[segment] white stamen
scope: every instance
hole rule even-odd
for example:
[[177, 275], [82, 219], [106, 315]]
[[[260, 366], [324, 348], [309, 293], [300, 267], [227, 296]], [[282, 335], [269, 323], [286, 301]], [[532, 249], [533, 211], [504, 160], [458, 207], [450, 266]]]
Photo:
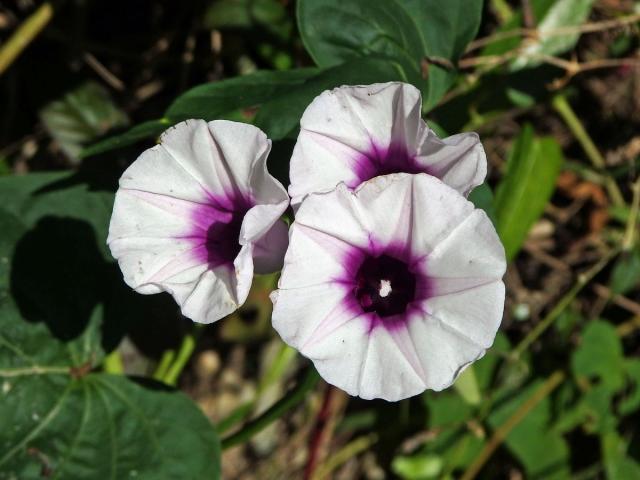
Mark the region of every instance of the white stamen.
[[383, 298], [388, 296], [391, 292], [392, 290], [390, 281], [383, 278], [380, 282], [379, 292], [379, 296]]

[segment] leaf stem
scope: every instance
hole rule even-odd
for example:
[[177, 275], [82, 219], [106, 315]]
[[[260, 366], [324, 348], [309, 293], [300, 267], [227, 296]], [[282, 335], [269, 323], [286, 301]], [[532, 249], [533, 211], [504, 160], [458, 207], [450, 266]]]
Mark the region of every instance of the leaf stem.
[[528, 414], [534, 408], [556, 388], [565, 380], [565, 373], [559, 370], [553, 373], [538, 390], [511, 415], [493, 434], [489, 441], [467, 469], [460, 480], [470, 480], [474, 479], [495, 451], [511, 432]]
[[217, 423], [216, 427], [218, 434], [222, 434], [251, 414], [260, 396], [270, 387], [278, 381], [282, 376], [296, 355], [296, 351], [284, 343], [282, 343], [281, 349], [267, 371], [262, 377], [252, 399], [235, 408], [229, 415]]
[[[552, 106], [562, 118], [580, 144], [583, 150], [595, 168], [600, 172], [604, 172], [606, 165], [605, 159], [600, 152], [585, 129], [582, 123], [573, 110], [564, 94], [557, 94], [552, 100]], [[625, 205], [624, 199], [618, 186], [612, 177], [607, 175], [605, 178], [605, 186], [614, 205], [619, 206]]]
[[244, 442], [265, 428], [280, 417], [287, 411], [302, 401], [303, 401], [306, 395], [316, 384], [319, 378], [318, 372], [311, 365], [307, 370], [301, 382], [288, 392], [277, 402], [265, 412], [247, 424], [237, 432], [228, 436], [222, 440], [222, 449], [224, 450]]
[[49, 22], [53, 15], [53, 8], [51, 2], [46, 2], [36, 9], [20, 26], [3, 46], [0, 50], [0, 76], [4, 73], [21, 53], [37, 36]]

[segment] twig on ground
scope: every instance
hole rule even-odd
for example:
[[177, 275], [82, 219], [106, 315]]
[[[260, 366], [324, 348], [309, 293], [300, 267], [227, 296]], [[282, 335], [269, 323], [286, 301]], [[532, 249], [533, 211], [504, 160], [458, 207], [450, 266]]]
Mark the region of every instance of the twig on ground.
[[20, 26], [0, 49], [0, 75], [2, 75], [22, 52], [39, 34], [49, 22], [53, 15], [53, 8], [51, 2], [46, 2], [36, 9]]
[[[561, 36], [584, 33], [590, 33], [623, 27], [635, 23], [640, 22], [640, 14], [635, 14], [627, 16], [596, 22], [585, 23], [581, 25], [560, 27], [544, 31], [544, 38]], [[539, 30], [535, 28], [516, 28], [511, 30], [499, 32], [473, 41], [467, 46], [466, 53], [471, 52], [492, 43], [511, 38], [518, 37], [538, 38], [540, 34]]]
[[86, 64], [111, 87], [115, 90], [120, 91], [124, 91], [125, 87], [124, 83], [114, 74], [110, 71], [94, 56], [90, 53], [86, 52], [83, 55], [83, 59]]

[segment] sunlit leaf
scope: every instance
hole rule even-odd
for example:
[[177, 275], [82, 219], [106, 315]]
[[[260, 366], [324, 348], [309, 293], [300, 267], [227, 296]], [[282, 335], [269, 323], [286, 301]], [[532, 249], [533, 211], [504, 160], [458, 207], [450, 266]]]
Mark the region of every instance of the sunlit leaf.
[[403, 479], [410, 480], [419, 480], [437, 478], [442, 470], [443, 466], [443, 461], [439, 456], [428, 454], [420, 454], [412, 456], [401, 456], [397, 457], [393, 460], [392, 467], [393, 471]]
[[605, 469], [608, 480], [624, 480], [640, 478], [640, 464], [627, 453], [628, 445], [626, 441], [616, 432], [611, 432], [601, 437], [602, 453], [604, 460]]
[[470, 365], [460, 375], [456, 380], [454, 384], [454, 388], [465, 401], [471, 405], [478, 405], [481, 400], [481, 394], [475, 374], [474, 366]]
[[576, 44], [580, 33], [569, 33], [561, 35], [556, 34], [558, 29], [580, 25], [588, 18], [594, 0], [555, 0], [542, 17], [538, 17], [536, 39], [525, 39], [525, 46], [520, 55], [512, 64], [513, 70], [538, 65], [542, 62], [541, 55], [553, 56], [566, 52]]
[[517, 138], [511, 150], [503, 179], [496, 189], [495, 207], [499, 234], [503, 242], [508, 259], [514, 258], [534, 223], [540, 218], [549, 199], [555, 188], [555, 182], [563, 162], [562, 150], [555, 139], [535, 137], [532, 127], [527, 124]]
[[573, 354], [572, 361], [572, 367], [574, 375], [596, 380], [614, 392], [620, 389], [624, 384], [625, 378], [622, 345], [614, 327], [609, 323], [601, 321], [592, 321], [584, 329], [579, 347]]

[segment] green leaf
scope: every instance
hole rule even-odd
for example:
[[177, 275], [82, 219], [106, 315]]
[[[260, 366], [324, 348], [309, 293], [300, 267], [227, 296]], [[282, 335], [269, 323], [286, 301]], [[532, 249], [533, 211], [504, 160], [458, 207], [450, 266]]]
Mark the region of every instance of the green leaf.
[[632, 251], [623, 253], [615, 263], [611, 275], [610, 285], [611, 289], [614, 293], [624, 295], [640, 286], [640, 249], [636, 247]]
[[98, 336], [96, 325], [92, 324], [81, 336], [72, 341], [64, 342], [51, 338], [44, 325], [24, 322], [10, 305], [5, 304], [0, 310], [0, 415], [3, 427], [0, 431], [0, 479], [77, 478], [89, 479], [124, 478], [154, 479], [161, 478], [219, 478], [219, 443], [213, 427], [192, 402], [180, 392], [145, 388], [123, 377], [86, 372], [97, 363], [94, 353]]
[[142, 387], [125, 378], [89, 372], [101, 363], [106, 351], [117, 343], [108, 318], [130, 319], [113, 304], [128, 305], [125, 298], [111, 285], [115, 278], [121, 284], [119, 274], [115, 276], [102, 238], [98, 247], [95, 236], [105, 238], [113, 193], [90, 191], [67, 173], [0, 178], [0, 317], [0, 479], [73, 478], [216, 478], [219, 472], [219, 444], [213, 428], [193, 403], [180, 393]]
[[504, 244], [508, 260], [513, 259], [519, 250], [533, 224], [539, 219], [555, 187], [555, 182], [563, 162], [562, 151], [556, 140], [550, 137], [544, 138], [535, 137], [531, 125], [526, 125], [516, 140], [508, 158], [506, 170], [503, 179], [496, 189], [495, 207], [499, 234]]
[[97, 142], [86, 148], [81, 153], [81, 157], [85, 158], [128, 146], [150, 137], [156, 137], [174, 123], [167, 118], [157, 119], [141, 123], [120, 134], [109, 137], [101, 141]]
[[621, 415], [627, 415], [636, 412], [640, 407], [640, 360], [635, 358], [625, 359], [625, 370], [627, 378], [631, 384], [632, 388], [621, 401], [619, 407], [619, 411]]
[[496, 223], [496, 217], [494, 205], [494, 196], [490, 187], [485, 182], [483, 184], [475, 188], [470, 194], [468, 198], [474, 205], [477, 208], [479, 208], [485, 211], [494, 224]]
[[[522, 464], [526, 471], [526, 478], [569, 479], [569, 449], [567, 443], [561, 435], [555, 432], [550, 428], [551, 414], [551, 402], [549, 397], [544, 397], [527, 415], [524, 419], [513, 428], [505, 440], [506, 446]], [[525, 388], [518, 390], [515, 394], [499, 404], [489, 416], [488, 422], [494, 429], [505, 423], [525, 401], [526, 401], [542, 386], [543, 380], [536, 380]]]
[[191, 118], [201, 118], [207, 120], [214, 120], [232, 111], [245, 108], [256, 107], [276, 97], [286, 96], [291, 90], [304, 83], [308, 79], [318, 74], [319, 70], [315, 68], [305, 68], [286, 71], [258, 71], [251, 74], [196, 86], [178, 97], [167, 110], [166, 116], [172, 119], [172, 123]]
[[163, 119], [144, 123], [135, 127], [121, 135], [107, 139], [85, 150], [85, 156], [101, 153], [128, 145], [149, 136], [156, 135], [179, 121], [191, 118], [201, 118], [209, 121], [221, 118], [228, 118], [250, 122], [250, 116], [241, 117], [237, 114], [240, 109], [259, 108], [253, 122], [273, 140], [278, 140], [295, 135], [302, 114], [311, 101], [324, 90], [347, 84], [368, 84], [402, 79], [397, 66], [387, 61], [372, 58], [358, 60], [322, 70], [314, 68], [309, 68], [286, 71], [260, 71], [247, 75], [195, 87], [177, 98], [167, 111]]
[[584, 329], [580, 345], [572, 357], [572, 370], [577, 377], [593, 378], [612, 392], [616, 392], [623, 387], [625, 382], [624, 361], [622, 346], [620, 339], [616, 333], [615, 327], [605, 321], [592, 321]]
[[44, 107], [40, 114], [43, 124], [52, 137], [57, 141], [64, 152], [73, 160], [79, 160], [83, 146], [95, 140], [106, 133], [111, 129], [128, 125], [129, 121], [125, 113], [114, 104], [106, 90], [97, 83], [89, 82], [70, 92], [61, 99], [53, 102]]
[[473, 365], [469, 365], [456, 380], [454, 384], [454, 388], [465, 402], [471, 405], [478, 405], [481, 400], [481, 394]]
[[420, 454], [412, 456], [399, 456], [395, 458], [392, 463], [392, 470], [403, 479], [412, 480], [418, 480], [438, 478], [442, 470], [443, 466], [442, 458], [436, 455], [428, 454]]
[[[437, 455], [443, 463], [443, 472], [450, 472], [458, 468], [465, 468], [472, 461], [482, 448], [485, 438], [480, 432], [472, 430], [469, 426], [473, 423], [472, 419], [477, 410], [460, 396], [450, 391], [436, 393], [436, 392], [425, 393], [422, 397], [428, 409], [428, 430], [439, 432], [434, 438], [427, 441], [421, 453], [413, 457], [417, 460], [424, 455], [430, 456]], [[444, 473], [437, 478], [449, 478]]]
[[105, 243], [107, 236], [108, 225], [113, 203], [114, 193], [104, 191], [91, 191], [87, 184], [75, 181], [73, 175], [67, 172], [53, 172], [49, 173], [35, 173], [18, 176], [9, 176], [0, 178], [0, 210], [10, 213], [19, 219], [25, 228], [33, 228], [44, 216], [55, 216], [78, 220], [88, 223], [96, 233], [99, 249], [104, 254], [105, 258], [111, 258]]
[[285, 38], [289, 35], [292, 29], [292, 23], [283, 4], [276, 0], [219, 0], [212, 3], [206, 11], [203, 23], [207, 29], [223, 29], [228, 28], [247, 29], [257, 25], [261, 26], [270, 32]]
[[306, 48], [318, 66], [329, 67], [358, 58], [374, 55], [386, 57], [402, 65], [406, 80], [420, 87], [423, 92], [425, 109], [429, 109], [436, 104], [453, 82], [456, 75], [433, 63], [429, 64], [424, 81], [421, 64], [426, 57], [438, 57], [455, 63], [463, 52], [466, 46], [476, 35], [481, 20], [482, 0], [452, 0], [445, 2], [434, 0], [390, 0], [382, 2], [373, 2], [365, 0], [299, 0], [297, 11], [298, 24], [303, 42]]
[[537, 36], [535, 40], [527, 40], [521, 56], [514, 61], [511, 66], [513, 70], [536, 66], [541, 64], [542, 60], [534, 58], [537, 55], [545, 55], [552, 56], [564, 53], [574, 47], [578, 40], [580, 33], [572, 33], [564, 35], [556, 35], [552, 33], [558, 29], [582, 24], [589, 16], [594, 0], [557, 0], [551, 4], [542, 17], [538, 17]]
[[628, 446], [621, 436], [616, 432], [609, 432], [601, 437], [601, 441], [602, 455], [604, 460], [606, 475], [608, 480], [623, 480], [640, 478], [640, 464], [627, 454]]
[[370, 58], [350, 62], [320, 71], [315, 75], [292, 87], [285, 93], [263, 104], [256, 115], [255, 124], [266, 132], [270, 139], [277, 140], [294, 135], [298, 128], [300, 119], [304, 111], [314, 98], [325, 90], [334, 88], [343, 85], [352, 85], [391, 81], [400, 79], [400, 74], [392, 63], [378, 59]]
[[152, 308], [161, 308], [169, 313], [172, 303], [167, 296], [139, 296], [123, 284], [120, 271], [114, 263], [106, 244], [106, 240], [113, 199], [113, 192], [93, 191], [76, 174], [62, 173], [42, 173], [0, 178], [0, 299], [10, 300], [17, 305], [23, 317], [32, 322], [45, 324], [54, 337], [70, 341], [81, 334], [94, 317], [100, 324], [101, 336], [100, 349], [93, 352], [97, 358], [116, 346], [129, 326], [133, 325]]

